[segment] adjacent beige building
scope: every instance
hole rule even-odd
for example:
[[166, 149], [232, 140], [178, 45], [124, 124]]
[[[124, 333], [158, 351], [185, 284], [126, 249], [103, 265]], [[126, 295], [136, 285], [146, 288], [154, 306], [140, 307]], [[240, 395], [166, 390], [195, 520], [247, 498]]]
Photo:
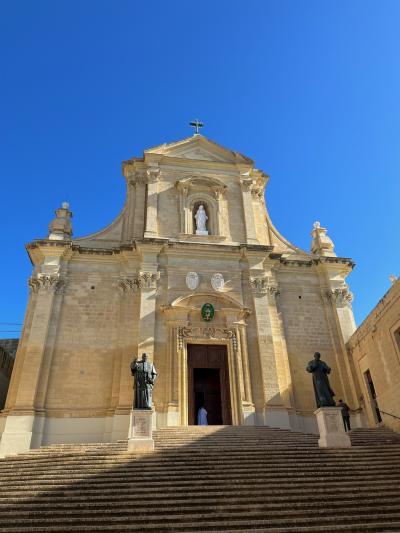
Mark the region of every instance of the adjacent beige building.
[[348, 342], [348, 349], [351, 356], [357, 378], [357, 388], [360, 402], [365, 408], [364, 410], [370, 426], [382, 424], [400, 432], [400, 280], [397, 280], [372, 311], [353, 335]]
[[[126, 201], [120, 215], [105, 229], [85, 237], [72, 239], [71, 214], [67, 203], [56, 211], [56, 219], [50, 224], [48, 237], [31, 242], [26, 247], [34, 267], [29, 283], [30, 297], [6, 406], [1, 418], [1, 453], [21, 451], [44, 444], [61, 442], [114, 441], [127, 436], [133, 393], [129, 366], [133, 357], [147, 351], [159, 374], [154, 393], [155, 422], [158, 427], [194, 424], [198, 406], [205, 402], [212, 424], [255, 424], [315, 431], [315, 404], [311, 378], [304, 368], [317, 350], [332, 369], [331, 386], [353, 409], [355, 425], [359, 424], [359, 399], [345, 345], [356, 328], [346, 278], [354, 266], [350, 258], [336, 256], [332, 242], [318, 222], [313, 225], [311, 252], [303, 251], [286, 240], [275, 228], [266, 209], [264, 194], [269, 178], [251, 159], [198, 135], [146, 150], [142, 156], [125, 161], [122, 168], [127, 187]], [[208, 219], [201, 229], [196, 216], [202, 204]], [[206, 303], [214, 312], [210, 320], [205, 320], [201, 310]]]
[[0, 410], [4, 408], [5, 403], [8, 390], [16, 353], [18, 345], [18, 339], [0, 339]]

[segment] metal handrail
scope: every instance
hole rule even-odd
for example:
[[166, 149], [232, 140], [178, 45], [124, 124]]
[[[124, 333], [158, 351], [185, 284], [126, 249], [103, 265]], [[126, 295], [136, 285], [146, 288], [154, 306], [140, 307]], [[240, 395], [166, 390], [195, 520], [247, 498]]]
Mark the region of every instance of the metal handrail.
[[385, 415], [391, 416], [399, 420], [400, 420], [400, 417], [397, 416], [390, 413], [388, 413], [379, 409], [380, 413], [387, 414]]

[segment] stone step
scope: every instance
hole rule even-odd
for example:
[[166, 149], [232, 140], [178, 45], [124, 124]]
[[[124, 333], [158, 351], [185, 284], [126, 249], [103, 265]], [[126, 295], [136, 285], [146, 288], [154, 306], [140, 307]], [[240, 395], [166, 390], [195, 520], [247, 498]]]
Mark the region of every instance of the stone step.
[[[280, 459], [273, 460], [264, 457], [258, 458], [243, 457], [239, 465], [237, 459], [225, 457], [220, 460], [216, 457], [212, 459], [208, 458], [203, 459], [191, 458], [184, 462], [178, 458], [165, 461], [130, 461], [85, 462], [81, 461], [49, 462], [44, 464], [26, 465], [24, 471], [24, 477], [48, 475], [53, 477], [57, 475], [63, 475], [64, 477], [77, 471], [83, 472], [88, 475], [106, 472], [111, 468], [123, 468], [126, 473], [134, 473], [138, 471], [162, 472], [168, 470], [183, 472], [194, 469], [204, 471], [211, 468], [216, 469], [228, 468], [245, 469], [267, 469], [271, 472], [276, 470], [283, 471], [297, 470], [300, 466], [305, 470], [338, 470], [338, 460], [333, 458], [323, 458], [290, 460]], [[360, 458], [348, 457], [340, 459], [341, 472], [357, 470], [365, 471], [380, 468], [392, 468], [396, 465], [400, 466], [400, 457], [392, 457], [386, 458]], [[5, 467], [0, 470], [3, 480], [21, 476], [20, 464]]]
[[[347, 524], [323, 525], [319, 524], [315, 526], [311, 525], [302, 526], [297, 523], [291, 525], [287, 524], [283, 527], [275, 526], [271, 526], [264, 527], [258, 524], [252, 523], [250, 527], [252, 531], [259, 533], [305, 533], [341, 532], [362, 533], [366, 531], [380, 533], [393, 531], [399, 533], [400, 529], [400, 521], [395, 520], [389, 523], [385, 522], [383, 530], [381, 521], [373, 522], [360, 522]], [[243, 528], [239, 525], [236, 529], [231, 529], [229, 525], [222, 528], [218, 524], [216, 529], [212, 526], [207, 529], [207, 533], [249, 533], [249, 529], [246, 523]], [[79, 526], [76, 527], [70, 526], [66, 528], [62, 526], [50, 529], [36, 528], [30, 529], [29, 531], [42, 533], [46, 532], [51, 533], [66, 533], [75, 532], [83, 533]], [[2, 529], [2, 533], [22, 533], [20, 528], [6, 528]], [[116, 532], [114, 525], [102, 525], [101, 531], [105, 531]], [[128, 531], [132, 531], [130, 525], [121, 525], [117, 527], [119, 532]], [[85, 526], [85, 532], [99, 532], [97, 526]], [[168, 533], [173, 533], [176, 529], [171, 529], [167, 526], [162, 530], [158, 529], [157, 531]], [[182, 529], [179, 533], [191, 533], [197, 529]]]
[[[273, 501], [269, 498], [253, 496], [252, 498], [232, 498], [223, 502], [205, 498], [157, 500], [157, 501], [140, 499], [141, 507], [137, 509], [137, 498], [123, 499], [114, 500], [111, 508], [108, 501], [99, 502], [93, 501], [65, 501], [57, 503], [57, 509], [51, 504], [46, 504], [42, 502], [18, 502], [18, 518], [54, 516], [64, 516], [67, 510], [69, 516], [89, 516], [101, 512], [107, 514], [117, 514], [130, 513], [135, 509], [135, 516], [149, 517], [151, 513], [159, 515], [172, 508], [179, 509], [180, 514], [194, 513], [195, 509], [207, 505], [208, 512], [245, 512], [249, 508], [253, 511], [257, 509], [267, 512], [274, 511], [282, 512], [282, 504], [290, 505], [290, 512], [295, 510], [307, 514], [314, 509], [316, 503], [309, 498], [301, 498], [282, 499], [278, 501]], [[399, 508], [400, 494], [383, 498], [358, 498], [353, 496], [351, 501], [342, 498], [332, 498], [324, 501], [324, 513], [336, 512], [340, 509], [344, 512], [350, 512], [355, 509], [360, 511], [364, 508], [372, 509], [375, 505], [387, 510]], [[0, 521], [14, 517], [16, 507], [12, 505], [0, 505], [1, 513]]]
[[[230, 462], [212, 466], [206, 465], [201, 462], [193, 462], [189, 464], [182, 464], [174, 466], [170, 464], [145, 466], [140, 464], [133, 464], [111, 469], [99, 468], [74, 469], [57, 470], [53, 472], [47, 471], [42, 471], [42, 477], [38, 478], [39, 472], [25, 473], [18, 472], [3, 473], [2, 479], [10, 482], [14, 479], [18, 481], [31, 480], [35, 481], [47, 479], [70, 479], [86, 477], [94, 475], [98, 478], [107, 477], [119, 477], [123, 478], [135, 476], [136, 479], [146, 479], [150, 477], [158, 477], [168, 475], [176, 479], [188, 475], [192, 475], [194, 470], [199, 475], [207, 475], [210, 471], [212, 476], [216, 471], [220, 474], [229, 469], [229, 474], [241, 474], [258, 476], [279, 474], [292, 476], [299, 473], [299, 464], [261, 464], [251, 463], [235, 464]], [[344, 477], [349, 474], [355, 475], [363, 475], [383, 473], [393, 473], [393, 463], [359, 464], [353, 464], [347, 465], [342, 462], [339, 470], [337, 465], [320, 463], [316, 465], [315, 463], [302, 464], [302, 475], [314, 475], [317, 467], [319, 475]]]
[[63, 458], [59, 455], [50, 457], [10, 458], [6, 461], [0, 462], [0, 472], [13, 471], [20, 468], [33, 469], [88, 467], [92, 465], [96, 467], [121, 466], [126, 465], [132, 468], [139, 462], [145, 467], [149, 465], [182, 464], [227, 464], [243, 462], [247, 464], [259, 462], [266, 465], [272, 464], [283, 465], [306, 465], [310, 463], [319, 464], [335, 465], [338, 461], [344, 465], [397, 463], [400, 459], [400, 449], [389, 452], [375, 453], [357, 455], [353, 451], [343, 450], [341, 455], [337, 449], [334, 453], [299, 454], [285, 453], [278, 455], [266, 454], [258, 449], [257, 453], [249, 453], [245, 455], [238, 453], [227, 453], [223, 454], [215, 453], [168, 454], [141, 455], [123, 454], [116, 456], [111, 455], [92, 457], [76, 455]]
[[[136, 482], [119, 478], [98, 480], [94, 479], [87, 479], [77, 480], [66, 489], [69, 493], [83, 491], [87, 493], [100, 493], [111, 488], [115, 490], [123, 489], [130, 490], [135, 494], [138, 490], [144, 494], [162, 494], [173, 485], [175, 492], [189, 490], [195, 488], [202, 491], [223, 490], [228, 483], [237, 490], [246, 490], [252, 492], [256, 491], [257, 487], [263, 487], [267, 483], [279, 485], [279, 487], [294, 487], [300, 490], [303, 487], [319, 487], [329, 484], [336, 487], [345, 486], [353, 488], [357, 486], [370, 484], [371, 488], [380, 489], [392, 489], [400, 486], [400, 476], [377, 475], [376, 477], [370, 476], [365, 476], [351, 479], [335, 478], [327, 476], [305, 477], [300, 476], [296, 478], [286, 477], [261, 477], [254, 480], [250, 478], [221, 476], [197, 479], [181, 479], [178, 484], [175, 480], [166, 479], [151, 482], [151, 487], [145, 490]], [[63, 490], [66, 488], [65, 482], [55, 480], [39, 484], [29, 483], [15, 484], [11, 486], [0, 488], [0, 497], [16, 496], [20, 491], [35, 493]]]
[[152, 516], [132, 519], [132, 512], [123, 517], [104, 517], [72, 518], [64, 516], [61, 523], [55, 518], [50, 521], [46, 519], [19, 519], [16, 515], [10, 528], [6, 524], [1, 528], [2, 533], [8, 533], [20, 531], [43, 531], [47, 533], [59, 531], [90, 531], [107, 530], [110, 526], [117, 530], [144, 531], [170, 532], [217, 531], [236, 530], [246, 528], [250, 530], [271, 527], [325, 526], [353, 525], [355, 532], [362, 525], [371, 521], [380, 522], [381, 526], [381, 531], [385, 531], [386, 524], [393, 521], [400, 522], [400, 511], [396, 512], [383, 510], [382, 512], [364, 510], [347, 515], [343, 513], [325, 516], [323, 510], [315, 506], [311, 516], [288, 516], [282, 510], [272, 517], [266, 519], [261, 513], [247, 512], [244, 518], [242, 514], [235, 517], [230, 513], [215, 514], [210, 516], [209, 512], [183, 516], [176, 514], [165, 515], [156, 520]]
[[[326, 487], [322, 489], [294, 489], [290, 491], [259, 489], [252, 495], [248, 491], [232, 493], [224, 491], [215, 491], [210, 494], [205, 493], [199, 494], [193, 491], [180, 494], [176, 492], [166, 493], [155, 500], [148, 494], [141, 497], [141, 504], [147, 508], [155, 507], [157, 510], [163, 507], [168, 507], [172, 504], [182, 506], [200, 507], [204, 505], [211, 506], [216, 504], [225, 506], [240, 505], [247, 503], [260, 503], [268, 505], [282, 505], [282, 503], [301, 506], [316, 505], [309, 496], [317, 494], [324, 495], [329, 505], [335, 506], [342, 505], [354, 506], [359, 500], [364, 505], [375, 504], [377, 500], [370, 493], [367, 487], [329, 491]], [[57, 495], [57, 510], [71, 507], [75, 508], [98, 508], [109, 507], [111, 503], [113, 508], [128, 507], [137, 504], [137, 497], [128, 491], [121, 494], [91, 494], [90, 500], [82, 500], [82, 495], [61, 494]], [[24, 501], [20, 498], [11, 498], [0, 501], [0, 509], [8, 510], [16, 502], [21, 511], [25, 509], [49, 510], [54, 511], [54, 499], [51, 494], [43, 494], [38, 498]], [[380, 491], [379, 500], [387, 504], [400, 501], [400, 495], [397, 489]], [[346, 500], [351, 495], [351, 501]]]

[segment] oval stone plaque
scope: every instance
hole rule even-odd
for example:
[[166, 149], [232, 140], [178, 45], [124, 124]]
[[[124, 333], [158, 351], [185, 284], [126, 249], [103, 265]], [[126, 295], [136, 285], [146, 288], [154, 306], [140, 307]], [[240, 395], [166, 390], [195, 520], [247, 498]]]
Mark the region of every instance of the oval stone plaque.
[[224, 279], [222, 274], [221, 273], [217, 273], [213, 275], [211, 279], [211, 284], [213, 288], [215, 291], [219, 291], [223, 289], [224, 287]]
[[186, 283], [187, 287], [191, 290], [196, 290], [199, 284], [199, 277], [197, 273], [195, 272], [189, 272], [186, 276]]

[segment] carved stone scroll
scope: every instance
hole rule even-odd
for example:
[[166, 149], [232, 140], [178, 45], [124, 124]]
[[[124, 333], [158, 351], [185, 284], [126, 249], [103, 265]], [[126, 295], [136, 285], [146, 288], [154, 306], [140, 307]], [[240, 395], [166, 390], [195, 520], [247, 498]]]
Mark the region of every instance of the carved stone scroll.
[[133, 293], [137, 292], [138, 288], [138, 280], [139, 279], [135, 278], [122, 277], [118, 279], [117, 285], [120, 290], [124, 293]]
[[348, 285], [344, 287], [342, 287], [329, 290], [323, 291], [322, 296], [324, 300], [328, 302], [332, 302], [337, 305], [344, 305], [351, 304], [352, 300], [353, 300], [353, 296], [352, 292], [348, 289]]
[[138, 278], [138, 286], [141, 288], [150, 288], [155, 289], [157, 285], [157, 280], [161, 279], [160, 278], [160, 273], [158, 272], [140, 272]]
[[62, 293], [66, 286], [66, 279], [61, 278], [59, 274], [46, 274], [40, 273], [35, 276], [29, 277], [28, 284], [31, 293], [38, 293], [39, 291], [43, 291], [54, 292], [58, 294]]
[[183, 350], [184, 342], [184, 338], [197, 339], [218, 340], [222, 340], [226, 339], [231, 341], [234, 351], [237, 351], [238, 347], [237, 335], [235, 331], [227, 328], [211, 327], [204, 327], [196, 326], [192, 327], [186, 326], [182, 326], [178, 328], [178, 348]]
[[277, 284], [269, 277], [250, 277], [250, 283], [252, 291], [256, 294], [266, 294], [268, 293], [272, 295], [277, 296], [279, 292]]

